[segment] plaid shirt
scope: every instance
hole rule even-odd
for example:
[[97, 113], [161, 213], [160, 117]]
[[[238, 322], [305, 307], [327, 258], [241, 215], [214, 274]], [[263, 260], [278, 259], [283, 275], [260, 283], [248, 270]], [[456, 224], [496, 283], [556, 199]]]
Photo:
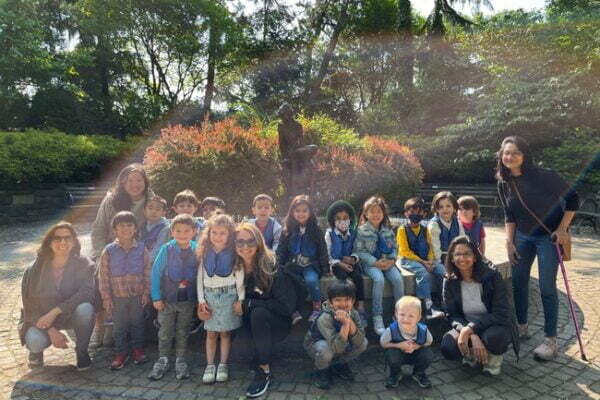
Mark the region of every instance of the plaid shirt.
[[[141, 296], [149, 298], [150, 290], [151, 262], [150, 256], [147, 250], [144, 250], [144, 265], [143, 276], [139, 275], [128, 275], [116, 277], [111, 276], [109, 265], [109, 255], [105, 247], [101, 255], [99, 279], [99, 288], [102, 299], [104, 303], [110, 300], [114, 297], [130, 297]], [[115, 243], [128, 251], [128, 249], [120, 245], [118, 239], [115, 239]], [[137, 242], [134, 240], [132, 247], [136, 246]]]

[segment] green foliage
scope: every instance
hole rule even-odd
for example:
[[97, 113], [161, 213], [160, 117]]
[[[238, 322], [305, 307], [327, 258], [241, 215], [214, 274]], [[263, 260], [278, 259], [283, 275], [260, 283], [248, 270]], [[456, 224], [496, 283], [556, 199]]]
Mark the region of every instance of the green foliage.
[[47, 132], [30, 130], [23, 132], [0, 132], [0, 188], [10, 188], [17, 186], [35, 187], [36, 185], [73, 182], [86, 182], [98, 176], [103, 166], [107, 163], [118, 158], [125, 152], [135, 147], [139, 139], [130, 139], [124, 142], [109, 136], [95, 135], [70, 135], [59, 132]]

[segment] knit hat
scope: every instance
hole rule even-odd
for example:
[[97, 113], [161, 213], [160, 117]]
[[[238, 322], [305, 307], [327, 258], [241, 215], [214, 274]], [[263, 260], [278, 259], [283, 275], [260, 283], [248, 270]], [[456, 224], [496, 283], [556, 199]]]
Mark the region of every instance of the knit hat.
[[328, 223], [331, 228], [335, 228], [335, 216], [337, 212], [341, 211], [345, 211], [349, 214], [351, 223], [351, 229], [355, 229], [357, 222], [357, 218], [355, 210], [353, 206], [348, 202], [344, 200], [338, 200], [333, 203], [330, 206], [327, 210], [326, 215]]

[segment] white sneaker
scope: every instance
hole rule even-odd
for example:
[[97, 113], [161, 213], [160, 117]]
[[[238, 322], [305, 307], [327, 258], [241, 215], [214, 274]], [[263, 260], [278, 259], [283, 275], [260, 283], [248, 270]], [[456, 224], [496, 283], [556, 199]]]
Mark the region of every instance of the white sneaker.
[[558, 350], [557, 345], [556, 337], [546, 337], [542, 343], [534, 351], [534, 357], [540, 360], [546, 361], [550, 361], [557, 357]]
[[93, 331], [90, 340], [89, 345], [89, 349], [98, 349], [96, 348], [102, 347], [102, 341], [104, 334], [104, 326], [100, 327], [96, 326]]
[[518, 324], [518, 328], [519, 340], [522, 341], [529, 339], [530, 337], [528, 330], [528, 324], [526, 323], [524, 324]]
[[483, 372], [492, 376], [496, 376], [500, 374], [501, 370], [501, 367], [503, 359], [503, 355], [494, 355], [488, 352], [488, 362], [483, 367]]
[[385, 329], [382, 316], [380, 315], [376, 315], [374, 316], [373, 317], [373, 328], [376, 334], [380, 336], [384, 333]]
[[226, 382], [228, 379], [228, 366], [229, 365], [220, 363], [218, 366], [216, 374], [216, 381], [219, 382]]
[[214, 364], [211, 364], [207, 365], [203, 375], [202, 382], [205, 384], [211, 384], [215, 382], [216, 378], [216, 367]]

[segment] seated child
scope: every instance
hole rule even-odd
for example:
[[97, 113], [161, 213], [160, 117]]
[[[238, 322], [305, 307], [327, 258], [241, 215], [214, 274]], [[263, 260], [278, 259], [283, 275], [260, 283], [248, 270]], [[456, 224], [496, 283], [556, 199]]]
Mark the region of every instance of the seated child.
[[200, 210], [204, 221], [208, 221], [212, 216], [216, 214], [217, 210], [221, 214], [225, 214], [225, 202], [221, 199], [217, 197], [205, 197], [202, 201], [200, 205]]
[[425, 205], [423, 199], [418, 197], [414, 197], [407, 200], [404, 205], [404, 215], [410, 221], [406, 224], [399, 227], [396, 237], [399, 255], [402, 267], [414, 273], [416, 277], [416, 295], [424, 303], [424, 307], [428, 316], [433, 317], [441, 317], [444, 313], [432, 309], [432, 290], [435, 290], [441, 299], [441, 282], [445, 273], [445, 269], [442, 264], [434, 260], [434, 255], [430, 237], [426, 227], [420, 224], [425, 214]]
[[151, 266], [150, 257], [143, 242], [135, 240], [137, 232], [137, 222], [134, 214], [128, 211], [121, 211], [114, 216], [111, 224], [116, 237], [115, 241], [107, 245], [100, 256], [99, 285], [103, 306], [109, 316], [112, 315], [113, 327], [113, 334], [115, 345], [115, 354], [109, 369], [116, 370], [123, 368], [129, 357], [129, 351], [132, 350], [134, 364], [142, 364], [147, 360], [144, 351], [144, 306], [150, 302], [150, 274]]
[[480, 207], [478, 202], [474, 196], [461, 196], [458, 200], [458, 218], [470, 240], [475, 244], [482, 256], [485, 256], [485, 230], [481, 220], [480, 219]]
[[328, 250], [331, 273], [339, 279], [344, 280], [350, 278], [353, 282], [356, 288], [357, 309], [361, 318], [361, 324], [365, 329], [368, 323], [364, 306], [364, 290], [363, 277], [358, 262], [358, 256], [352, 255], [354, 242], [356, 237], [356, 226], [357, 222], [356, 213], [351, 204], [342, 200], [338, 200], [331, 205], [327, 211], [327, 219], [329, 226], [325, 234], [325, 240]]
[[443, 191], [436, 194], [432, 200], [431, 210], [435, 215], [428, 224], [428, 228], [434, 253], [434, 260], [444, 265], [450, 242], [457, 236], [461, 236], [465, 234], [463, 226], [459, 222], [456, 213], [458, 209], [458, 203], [455, 196], [450, 191]]
[[426, 325], [419, 321], [421, 317], [421, 301], [414, 296], [404, 296], [395, 305], [395, 321], [388, 327], [380, 338], [380, 344], [385, 350], [385, 360], [390, 372], [384, 385], [388, 388], [394, 388], [398, 386], [402, 365], [413, 365], [412, 377], [421, 388], [432, 388], [431, 383], [425, 372], [433, 360], [433, 354], [430, 348], [433, 338]]
[[163, 230], [168, 230], [170, 223], [165, 217], [167, 209], [167, 203], [165, 199], [159, 196], [154, 196], [147, 201], [144, 210], [145, 221], [140, 228], [140, 241], [144, 243], [150, 255], [158, 252], [158, 248], [163, 244], [158, 241], [160, 235]]
[[195, 253], [196, 247], [196, 242], [192, 240], [196, 235], [196, 222], [191, 215], [181, 214], [174, 218], [171, 224], [171, 232], [173, 239], [161, 247], [152, 268], [151, 283], [151, 295], [154, 307], [158, 312], [158, 321], [159, 325], [158, 340], [159, 358], [147, 378], [153, 380], [160, 380], [169, 367], [169, 356], [171, 352], [173, 339], [175, 336], [175, 350], [176, 354], [175, 369], [177, 379], [184, 379], [189, 377], [189, 370], [185, 358], [188, 337], [190, 332], [190, 326], [197, 301], [196, 286], [198, 263]]
[[353, 308], [355, 297], [355, 288], [353, 283], [349, 281], [335, 280], [328, 289], [328, 301], [324, 302], [321, 312], [312, 324], [304, 339], [304, 347], [315, 363], [314, 384], [321, 389], [329, 389], [334, 375], [346, 380], [354, 381], [354, 374], [348, 363], [355, 359], [366, 350], [368, 342], [365, 336], [365, 329], [361, 326], [359, 313]]
[[273, 200], [268, 194], [259, 194], [253, 199], [252, 211], [254, 218], [248, 220], [248, 222], [255, 224], [259, 229], [264, 237], [265, 243], [269, 249], [276, 253], [282, 231], [282, 226], [271, 216], [274, 209]]

